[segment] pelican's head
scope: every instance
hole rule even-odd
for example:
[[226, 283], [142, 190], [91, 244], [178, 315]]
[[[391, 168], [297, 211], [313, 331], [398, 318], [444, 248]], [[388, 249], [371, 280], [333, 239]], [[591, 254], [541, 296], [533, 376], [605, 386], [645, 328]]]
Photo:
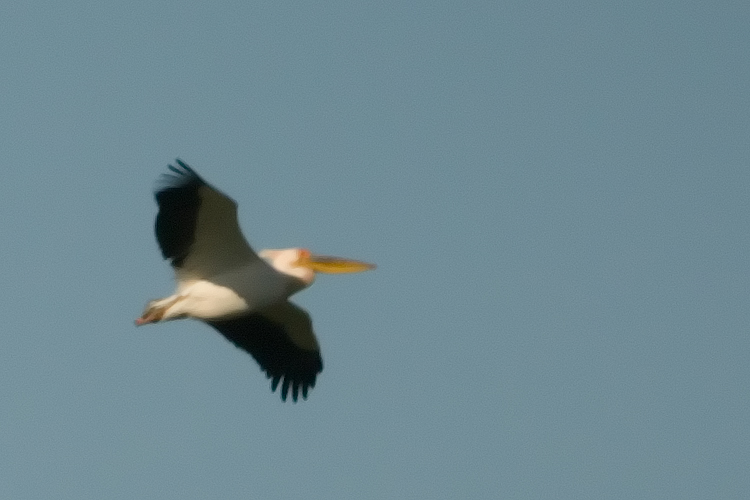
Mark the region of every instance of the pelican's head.
[[319, 272], [331, 274], [354, 273], [375, 269], [375, 265], [360, 261], [329, 256], [325, 256], [312, 254], [309, 250], [299, 248], [277, 250], [261, 250], [258, 255], [280, 272], [299, 279], [309, 286], [315, 278], [315, 273]]

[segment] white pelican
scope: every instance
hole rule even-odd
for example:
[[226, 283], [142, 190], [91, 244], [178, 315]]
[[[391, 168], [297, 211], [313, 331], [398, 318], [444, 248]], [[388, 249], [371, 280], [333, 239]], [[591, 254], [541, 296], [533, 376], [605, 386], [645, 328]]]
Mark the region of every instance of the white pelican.
[[292, 398], [296, 403], [299, 391], [306, 400], [309, 388], [314, 387], [317, 374], [322, 371], [322, 360], [308, 313], [287, 300], [289, 296], [311, 285], [317, 272], [334, 273], [350, 273], [374, 269], [374, 265], [359, 261], [314, 255], [305, 249], [264, 250], [256, 254], [243, 237], [237, 221], [237, 206], [234, 201], [205, 182], [191, 167], [177, 158], [177, 167], [169, 165], [172, 174], [164, 174], [164, 183], [154, 195], [159, 208], [155, 225], [156, 238], [165, 259], [169, 260], [175, 271], [177, 289], [174, 295], [149, 302], [135, 325], [185, 318], [195, 318], [208, 323], [239, 348], [249, 353], [272, 380], [272, 392], [281, 384], [281, 399], [285, 401], [290, 387]]

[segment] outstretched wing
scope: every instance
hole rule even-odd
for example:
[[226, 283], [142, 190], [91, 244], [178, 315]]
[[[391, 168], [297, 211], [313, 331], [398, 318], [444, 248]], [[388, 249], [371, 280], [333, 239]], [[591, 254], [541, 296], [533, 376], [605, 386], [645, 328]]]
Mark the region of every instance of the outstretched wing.
[[251, 354], [272, 381], [272, 391], [275, 391], [281, 381], [280, 397], [285, 401], [290, 388], [292, 399], [296, 402], [300, 391], [303, 399], [307, 398], [309, 388], [314, 387], [317, 374], [321, 372], [323, 367], [318, 343], [313, 332], [310, 317], [305, 311], [286, 301], [266, 308], [251, 314], [230, 319], [206, 322], [238, 347]]
[[155, 225], [156, 238], [165, 259], [169, 259], [180, 279], [207, 278], [233, 268], [245, 265], [258, 258], [242, 235], [237, 219], [237, 206], [235, 201], [209, 185], [188, 165], [177, 158], [177, 166], [168, 165], [172, 173], [163, 175], [164, 184], [154, 193], [159, 209]]

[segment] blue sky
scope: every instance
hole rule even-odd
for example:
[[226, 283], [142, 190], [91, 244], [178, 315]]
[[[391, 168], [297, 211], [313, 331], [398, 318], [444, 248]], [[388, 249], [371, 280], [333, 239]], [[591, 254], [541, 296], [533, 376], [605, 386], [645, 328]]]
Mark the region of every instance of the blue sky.
[[[750, 488], [749, 380], [750, 214], [750, 8], [744, 2], [432, 2], [401, 3], [185, 2], [6, 2], [0, 9], [0, 161], [0, 278], [4, 286], [0, 364], [0, 497], [33, 499], [379, 498], [701, 498], [744, 498]], [[283, 404], [253, 361], [200, 322], [182, 321], [136, 330], [133, 323], [146, 301], [172, 292], [171, 270], [161, 259], [153, 235], [154, 181], [177, 156], [240, 203], [240, 222], [255, 248], [298, 246], [378, 263], [377, 272], [321, 278], [294, 300], [311, 312], [326, 366], [307, 402]]]

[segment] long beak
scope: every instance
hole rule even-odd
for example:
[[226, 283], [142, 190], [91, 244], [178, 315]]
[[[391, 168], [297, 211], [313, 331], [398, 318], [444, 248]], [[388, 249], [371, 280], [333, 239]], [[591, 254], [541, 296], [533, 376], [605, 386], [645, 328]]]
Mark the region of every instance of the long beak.
[[330, 256], [313, 255], [308, 251], [303, 251], [300, 256], [297, 265], [306, 267], [314, 271], [331, 274], [354, 273], [375, 269], [376, 265], [360, 261]]

